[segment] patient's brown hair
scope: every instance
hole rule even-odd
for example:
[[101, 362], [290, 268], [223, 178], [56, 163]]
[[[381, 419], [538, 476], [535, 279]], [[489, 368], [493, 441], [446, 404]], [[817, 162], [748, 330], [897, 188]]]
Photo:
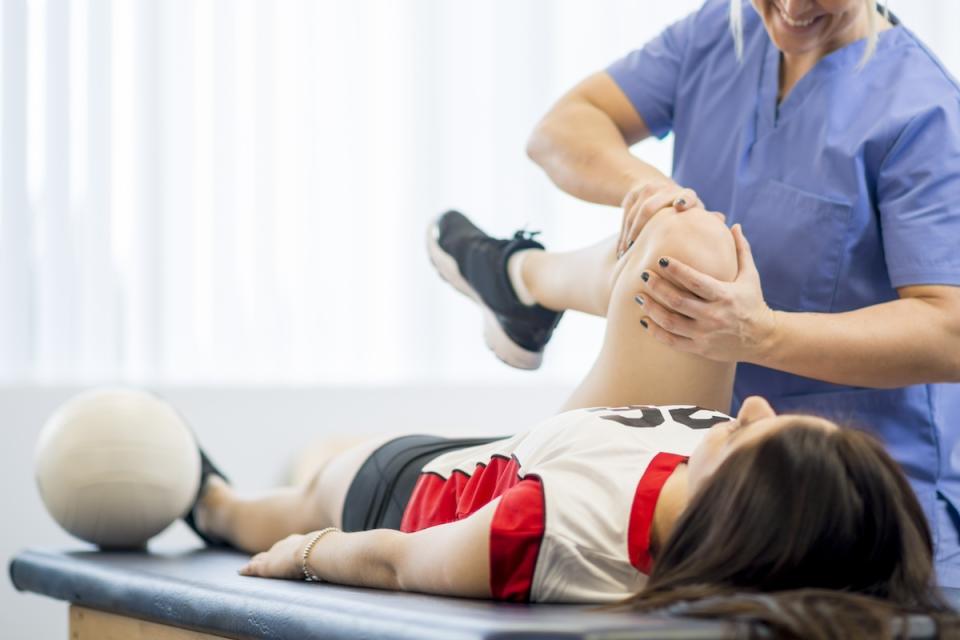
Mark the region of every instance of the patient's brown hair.
[[906, 633], [897, 614], [920, 613], [934, 616], [941, 637], [959, 637], [960, 626], [935, 585], [932, 542], [925, 516], [902, 471], [877, 441], [865, 433], [851, 428], [825, 429], [809, 418], [798, 416], [792, 424], [732, 453], [692, 500], [659, 553], [645, 589], [625, 603], [641, 611], [665, 609], [688, 616], [729, 619], [745, 625], [753, 634], [764, 624], [780, 638], [883, 638]]

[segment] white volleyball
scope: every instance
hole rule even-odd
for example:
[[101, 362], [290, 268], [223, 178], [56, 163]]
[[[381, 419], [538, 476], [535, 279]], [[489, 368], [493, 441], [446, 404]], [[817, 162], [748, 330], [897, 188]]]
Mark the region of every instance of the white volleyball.
[[47, 421], [40, 434], [35, 457], [36, 479], [41, 497], [49, 513], [68, 533], [104, 548], [138, 548], [188, 511], [196, 495], [200, 479], [200, 452], [192, 432], [174, 408], [154, 395], [139, 390], [105, 389], [83, 393], [67, 401]]

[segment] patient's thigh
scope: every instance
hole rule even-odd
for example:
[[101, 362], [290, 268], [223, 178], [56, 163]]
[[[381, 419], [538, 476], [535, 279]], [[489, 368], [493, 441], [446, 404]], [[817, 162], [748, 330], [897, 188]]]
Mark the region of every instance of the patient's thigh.
[[308, 509], [315, 509], [327, 526], [342, 527], [342, 514], [346, 495], [361, 466], [374, 451], [386, 442], [398, 436], [398, 434], [381, 435], [352, 438], [332, 438], [327, 441], [329, 448], [324, 454], [322, 440], [313, 445], [317, 450], [311, 454], [314, 467], [307, 467], [311, 462], [310, 458], [300, 463], [304, 467], [294, 473], [309, 474], [304, 489]]
[[565, 410], [585, 407], [639, 404], [689, 404], [722, 411], [729, 411], [735, 363], [713, 361], [672, 348], [656, 340], [650, 331], [644, 329], [640, 320], [647, 321], [645, 307], [636, 301], [637, 294], [644, 294], [644, 273], [662, 274], [658, 261], [661, 256], [670, 256], [721, 280], [730, 280], [736, 275], [736, 256], [732, 236], [718, 217], [702, 212], [672, 213], [668, 210], [655, 216], [642, 231], [635, 244], [617, 266], [611, 291], [603, 346], [592, 368], [564, 406]]

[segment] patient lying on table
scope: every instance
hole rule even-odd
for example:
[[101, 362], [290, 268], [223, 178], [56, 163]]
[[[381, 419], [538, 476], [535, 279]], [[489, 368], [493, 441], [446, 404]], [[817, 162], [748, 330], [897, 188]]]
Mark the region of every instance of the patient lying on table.
[[[845, 637], [879, 635], [892, 612], [948, 613], [934, 582], [931, 535], [922, 511], [899, 467], [869, 435], [813, 416], [777, 415], [761, 397], [748, 398], [734, 419], [724, 414], [730, 403], [733, 365], [673, 352], [635, 328], [640, 312], [632, 299], [637, 277], [658, 269], [654, 256], [669, 254], [721, 279], [736, 274], [722, 256], [734, 257], [730, 238], [690, 213], [649, 224], [626, 260], [610, 262], [606, 339], [596, 363], [559, 414], [511, 437], [464, 440], [415, 435], [371, 440], [331, 455], [304, 484], [253, 497], [239, 495], [205, 457], [205, 484], [188, 521], [208, 543], [227, 544], [256, 555], [239, 571], [248, 576], [306, 580], [466, 597], [535, 602], [626, 602], [635, 610], [653, 610], [688, 602], [687, 614], [707, 617], [752, 616], [798, 636], [815, 631], [818, 618], [802, 612], [818, 610]], [[712, 597], [766, 592], [776, 596], [736, 602]]]

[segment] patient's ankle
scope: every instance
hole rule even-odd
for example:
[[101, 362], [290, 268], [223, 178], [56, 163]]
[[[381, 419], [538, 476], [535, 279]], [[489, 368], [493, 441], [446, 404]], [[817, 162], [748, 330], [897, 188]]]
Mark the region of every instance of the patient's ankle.
[[524, 271], [523, 267], [526, 260], [533, 252], [542, 250], [536, 249], [526, 249], [514, 253], [507, 259], [507, 275], [517, 297], [521, 303], [527, 306], [531, 306], [536, 305], [537, 301], [524, 280]]
[[207, 480], [201, 497], [195, 510], [197, 527], [205, 533], [219, 538], [228, 539], [229, 517], [230, 508], [234, 500], [234, 493], [230, 485], [217, 475], [210, 475]]

